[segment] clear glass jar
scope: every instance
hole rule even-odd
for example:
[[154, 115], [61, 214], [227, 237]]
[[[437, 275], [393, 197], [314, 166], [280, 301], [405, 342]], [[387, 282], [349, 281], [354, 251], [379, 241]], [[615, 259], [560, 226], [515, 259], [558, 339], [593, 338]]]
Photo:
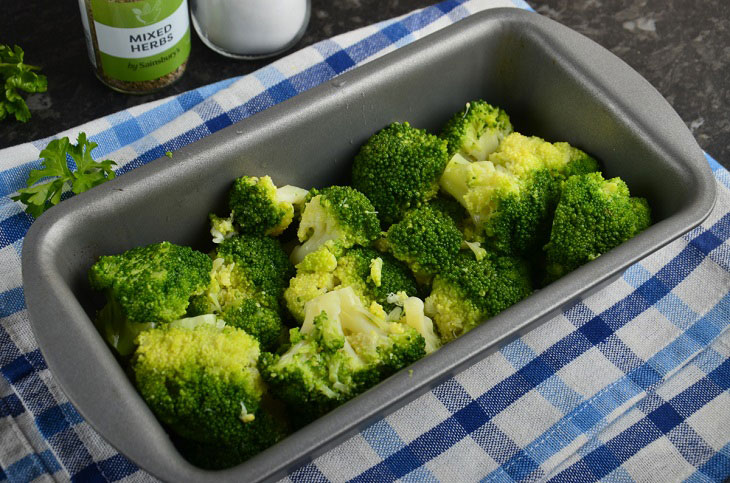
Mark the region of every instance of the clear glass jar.
[[249, 60], [262, 58], [276, 55], [289, 49], [303, 36], [309, 21], [311, 10], [310, 0], [190, 0], [192, 23], [201, 40], [210, 48], [220, 54], [232, 58]]
[[86, 38], [90, 60], [97, 76], [103, 83], [115, 90], [126, 93], [139, 94], [154, 92], [171, 84], [181, 77], [185, 70], [190, 50], [190, 33], [187, 0], [79, 0], [82, 22]]

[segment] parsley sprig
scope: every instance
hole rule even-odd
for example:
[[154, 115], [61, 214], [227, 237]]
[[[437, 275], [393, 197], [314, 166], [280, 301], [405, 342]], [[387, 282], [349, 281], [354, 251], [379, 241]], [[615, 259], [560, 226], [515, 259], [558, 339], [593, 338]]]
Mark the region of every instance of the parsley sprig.
[[22, 49], [16, 45], [13, 50], [9, 45], [0, 45], [0, 121], [13, 114], [18, 121], [25, 122], [32, 116], [24, 100], [21, 96], [21, 90], [28, 93], [45, 92], [47, 88], [47, 81], [45, 76], [33, 72], [41, 68], [23, 63], [24, 53]]
[[[19, 189], [17, 195], [12, 196], [13, 200], [23, 202], [26, 206], [25, 211], [36, 218], [49, 208], [59, 203], [63, 192], [70, 187], [74, 194], [78, 194], [115, 177], [115, 173], [112, 166], [117, 165], [113, 160], [106, 160], [97, 163], [91, 156], [91, 151], [98, 145], [87, 139], [86, 134], [82, 132], [78, 136], [76, 145], [71, 144], [68, 137], [51, 141], [39, 155], [44, 159], [41, 170], [31, 170], [27, 182], [27, 188]], [[72, 158], [76, 165], [76, 171], [72, 170], [67, 160], [67, 154]], [[44, 183], [37, 184], [40, 180], [49, 177], [54, 178]]]

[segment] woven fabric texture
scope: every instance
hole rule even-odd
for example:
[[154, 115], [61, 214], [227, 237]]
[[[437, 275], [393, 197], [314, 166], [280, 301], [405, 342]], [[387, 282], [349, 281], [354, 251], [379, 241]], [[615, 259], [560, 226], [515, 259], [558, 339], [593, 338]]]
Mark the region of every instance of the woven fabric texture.
[[[615, 283], [376, 423], [329, 452], [289, 474], [291, 481], [567, 481], [722, 481], [730, 475], [730, 331], [726, 330], [730, 322], [730, 173], [708, 158], [716, 179], [719, 199], [713, 213], [701, 226], [631, 268]], [[52, 138], [0, 150], [0, 447], [0, 480], [148, 481], [154, 479], [117, 452], [87, 424], [57, 386], [32, 335], [23, 294], [20, 255], [25, 234], [33, 221], [10, 196], [23, 186], [30, 170], [40, 167], [39, 152]], [[448, 0], [428, 8], [317, 43], [277, 61], [250, 75], [231, 79], [117, 113], [56, 135], [74, 138], [82, 130], [99, 145], [93, 157], [117, 160], [119, 175], [177, 149], [483, 9], [502, 6], [530, 7], [520, 0]]]

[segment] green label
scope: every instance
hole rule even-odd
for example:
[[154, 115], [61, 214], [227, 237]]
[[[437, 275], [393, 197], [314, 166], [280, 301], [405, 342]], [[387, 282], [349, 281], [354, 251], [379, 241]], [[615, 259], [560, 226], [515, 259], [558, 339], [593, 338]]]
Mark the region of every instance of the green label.
[[147, 0], [127, 2], [122, 2], [110, 0], [91, 0], [94, 21], [108, 26], [128, 28], [144, 27], [161, 21], [175, 12], [185, 0]]
[[188, 58], [190, 50], [190, 33], [189, 28], [181, 40], [169, 49], [149, 57], [133, 58], [121, 58], [100, 52], [102, 68], [108, 76], [119, 80], [132, 82], [153, 80], [161, 77], [177, 69]]

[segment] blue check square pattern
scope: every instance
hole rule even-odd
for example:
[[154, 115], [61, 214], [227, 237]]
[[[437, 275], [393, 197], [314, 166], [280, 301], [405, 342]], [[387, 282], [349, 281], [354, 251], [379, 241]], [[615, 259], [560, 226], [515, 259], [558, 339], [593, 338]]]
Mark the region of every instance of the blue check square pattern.
[[[374, 482], [405, 481], [663, 481], [718, 482], [730, 477], [730, 290], [730, 174], [708, 156], [717, 183], [718, 201], [713, 213], [701, 226], [627, 270], [622, 278], [600, 292], [575, 304], [557, 317], [370, 426], [337, 447], [292, 472], [283, 481], [298, 482], [343, 481]], [[39, 166], [38, 154], [51, 137], [0, 151], [0, 482], [51, 479], [79, 481], [150, 481], [155, 480], [104, 442], [84, 420], [58, 387], [31, 333], [22, 287], [20, 257], [24, 236], [34, 220], [8, 197], [22, 187], [29, 171]], [[53, 137], [71, 136], [83, 130], [99, 145], [93, 156], [116, 159], [118, 176], [327, 81], [333, 77], [486, 8], [509, 6], [530, 9], [522, 0], [447, 0], [431, 7], [329, 39], [292, 54], [248, 76], [230, 79], [101, 118]]]

